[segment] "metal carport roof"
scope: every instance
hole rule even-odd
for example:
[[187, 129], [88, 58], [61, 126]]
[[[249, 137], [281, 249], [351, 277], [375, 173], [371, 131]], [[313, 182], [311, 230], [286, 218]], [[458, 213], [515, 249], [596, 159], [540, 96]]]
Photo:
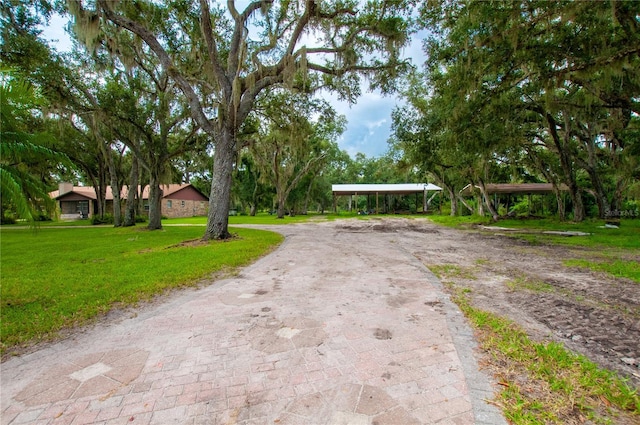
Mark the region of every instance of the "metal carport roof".
[[[513, 183], [509, 184], [485, 184], [485, 189], [487, 194], [548, 194], [553, 193], [553, 185], [550, 183]], [[473, 188], [479, 188], [479, 186], [473, 186], [470, 184], [459, 190], [461, 194], [468, 196], [473, 194]], [[568, 191], [568, 186], [564, 184], [560, 184], [557, 188], [561, 191]]]
[[382, 194], [403, 194], [422, 193], [426, 191], [442, 191], [440, 187], [430, 183], [411, 183], [409, 184], [336, 184], [332, 185], [332, 191], [334, 195], [351, 195]]

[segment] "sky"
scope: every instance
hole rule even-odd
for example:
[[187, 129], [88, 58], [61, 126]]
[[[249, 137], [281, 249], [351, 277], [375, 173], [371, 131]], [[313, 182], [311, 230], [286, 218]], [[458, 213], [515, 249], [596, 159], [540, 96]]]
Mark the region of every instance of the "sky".
[[[339, 146], [353, 158], [358, 153], [363, 153], [369, 158], [383, 156], [389, 148], [387, 142], [391, 133], [391, 114], [396, 105], [401, 105], [403, 101], [394, 95], [384, 96], [379, 92], [369, 92], [363, 87], [362, 93], [356, 104], [350, 105], [345, 101], [339, 101], [336, 96], [329, 94], [322, 96], [329, 102], [339, 114], [346, 116], [348, 123], [345, 131], [338, 139]], [[71, 47], [70, 37], [65, 31], [68, 20], [55, 14], [51, 20], [43, 35], [46, 40], [51, 41], [51, 45], [61, 51], [68, 51]], [[414, 65], [420, 67], [425, 60], [425, 56], [422, 49], [422, 36], [418, 33], [404, 51], [404, 57], [411, 59]]]
[[[345, 115], [348, 121], [346, 130], [338, 140], [339, 146], [353, 158], [359, 152], [363, 153], [368, 157], [378, 157], [384, 155], [388, 149], [387, 141], [391, 134], [391, 114], [396, 105], [402, 105], [402, 99], [395, 95], [383, 96], [379, 91], [369, 92], [364, 88], [355, 105], [350, 105], [346, 102], [339, 101], [333, 96], [326, 97], [339, 114]], [[410, 44], [405, 48], [403, 57], [411, 59], [413, 65], [420, 68], [426, 59], [422, 46], [423, 33], [418, 33], [412, 40]]]

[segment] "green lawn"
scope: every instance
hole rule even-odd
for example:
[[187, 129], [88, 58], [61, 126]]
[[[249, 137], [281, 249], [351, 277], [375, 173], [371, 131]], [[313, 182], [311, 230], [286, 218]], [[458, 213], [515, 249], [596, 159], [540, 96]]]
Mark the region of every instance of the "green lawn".
[[160, 231], [148, 231], [143, 228], [117, 228], [100, 226], [88, 228], [61, 228], [19, 229], [3, 227], [0, 232], [0, 273], [2, 277], [1, 296], [1, 347], [3, 355], [14, 346], [54, 337], [59, 330], [88, 322], [117, 305], [130, 305], [172, 288], [197, 284], [198, 280], [220, 271], [229, 271], [248, 264], [266, 253], [282, 241], [282, 237], [274, 233], [251, 229], [230, 229], [238, 238], [222, 242], [216, 241], [195, 246], [181, 245], [181, 242], [199, 239], [203, 233], [202, 227], [183, 226], [166, 228]]
[[[618, 229], [604, 228], [605, 222], [601, 220], [587, 220], [581, 223], [563, 222], [551, 219], [510, 219], [492, 223], [489, 219], [476, 216], [453, 217], [445, 216], [428, 216], [431, 220], [437, 223], [451, 227], [468, 228], [474, 225], [493, 226], [520, 230], [512, 233], [505, 231], [501, 233], [509, 236], [526, 240], [534, 245], [547, 244], [554, 244], [583, 249], [579, 253], [580, 257], [564, 261], [564, 264], [570, 267], [579, 267], [601, 272], [605, 272], [617, 277], [624, 277], [640, 283], [640, 219], [634, 219], [622, 220]], [[561, 236], [544, 234], [543, 231], [575, 231], [588, 233], [588, 236]]]
[[[602, 228], [605, 224], [605, 220], [586, 220], [580, 223], [550, 219], [504, 219], [494, 223], [488, 218], [476, 216], [468, 216], [456, 217], [432, 215], [428, 218], [439, 224], [451, 227], [468, 227], [474, 225], [479, 225], [500, 227], [539, 232], [526, 234], [514, 233], [514, 236], [525, 238], [533, 242], [547, 242], [567, 245], [640, 249], [640, 219], [634, 219], [622, 220], [619, 229]], [[572, 237], [547, 235], [540, 233], [544, 231], [578, 231], [592, 234], [588, 236]]]
[[[260, 213], [255, 216], [241, 215], [229, 216], [229, 225], [246, 224], [265, 224], [269, 225], [276, 224], [288, 224], [308, 221], [314, 219], [322, 219], [326, 216], [316, 214], [296, 215], [292, 217], [290, 216], [286, 216], [279, 220], [276, 215], [271, 215], [267, 213]], [[207, 221], [207, 217], [189, 217], [185, 218], [163, 219], [161, 223], [170, 225], [173, 224], [188, 224], [205, 226]]]
[[587, 236], [571, 237], [539, 234], [527, 235], [534, 242], [542, 242], [547, 241], [558, 244], [591, 247], [606, 247], [630, 249], [640, 249], [640, 219], [623, 220], [618, 229], [604, 228], [605, 222], [601, 220], [588, 220], [580, 223], [564, 222], [549, 219], [519, 220], [501, 220], [495, 225], [502, 227], [546, 231], [577, 231], [591, 234]]

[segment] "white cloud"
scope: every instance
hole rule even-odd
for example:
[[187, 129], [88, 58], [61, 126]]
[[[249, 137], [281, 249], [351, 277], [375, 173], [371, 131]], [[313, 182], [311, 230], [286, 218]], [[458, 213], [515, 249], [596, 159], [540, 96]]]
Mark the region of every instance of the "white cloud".
[[[404, 103], [397, 95], [389, 96], [384, 96], [378, 91], [371, 92], [364, 91], [355, 105], [350, 105], [346, 102], [337, 100], [337, 95], [330, 93], [325, 93], [321, 96], [329, 101], [338, 113], [345, 115], [348, 121], [346, 131], [338, 142], [340, 147], [352, 157], [359, 152], [363, 153], [368, 157], [375, 157], [383, 155], [388, 149], [387, 141], [391, 134], [391, 114], [395, 106]], [[405, 48], [404, 57], [410, 59], [414, 66], [421, 68], [426, 59], [422, 46], [424, 39], [428, 36], [428, 31], [421, 31], [414, 35], [409, 45]]]
[[369, 130], [369, 135], [373, 135], [375, 133], [376, 129], [381, 127], [385, 125], [387, 123], [387, 119], [386, 118], [375, 121], [365, 123], [365, 125]]
[[368, 157], [382, 156], [387, 150], [387, 140], [390, 134], [391, 112], [398, 101], [395, 97], [383, 96], [378, 92], [365, 92], [357, 100], [356, 104], [350, 105], [346, 102], [338, 101], [335, 94], [325, 93], [321, 96], [331, 103], [338, 113], [345, 115], [348, 121], [346, 130], [338, 142], [339, 146], [353, 157], [359, 152], [364, 154]]

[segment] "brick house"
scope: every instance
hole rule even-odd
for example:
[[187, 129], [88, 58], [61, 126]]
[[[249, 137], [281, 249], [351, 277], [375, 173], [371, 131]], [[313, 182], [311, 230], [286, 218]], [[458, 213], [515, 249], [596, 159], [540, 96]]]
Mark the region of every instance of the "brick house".
[[[177, 184], [161, 185], [160, 187], [163, 192], [161, 203], [161, 214], [166, 217], [171, 218], [199, 216], [206, 216], [208, 208], [208, 198], [192, 185], [185, 182], [185, 184]], [[82, 217], [91, 217], [98, 211], [96, 191], [93, 187], [75, 186], [69, 183], [60, 183], [58, 190], [49, 193], [50, 197], [56, 200], [59, 214], [61, 219], [79, 219], [82, 212]], [[106, 191], [106, 213], [113, 213], [113, 194], [109, 185]], [[145, 186], [142, 195], [141, 201], [145, 211], [148, 211], [149, 186]], [[128, 187], [124, 186], [121, 193], [122, 204], [127, 199]]]

